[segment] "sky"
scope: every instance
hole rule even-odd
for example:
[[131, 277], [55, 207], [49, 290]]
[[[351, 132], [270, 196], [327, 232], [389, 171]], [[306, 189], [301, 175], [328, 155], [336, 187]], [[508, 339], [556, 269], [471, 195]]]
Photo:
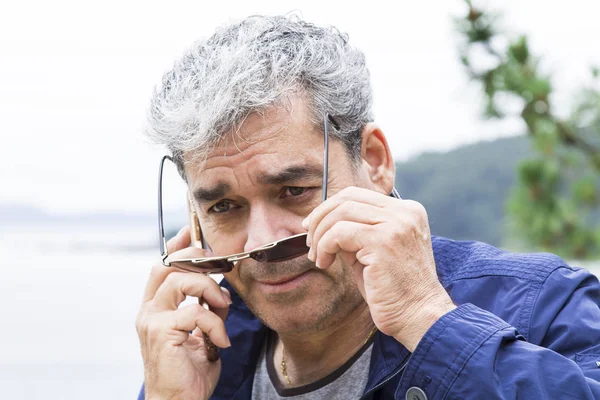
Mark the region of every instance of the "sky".
[[[463, 0], [437, 0], [426, 2], [371, 1], [354, 6], [349, 1], [280, 1], [266, 0], [244, 1], [115, 1], [89, 2], [57, 0], [52, 2], [36, 1], [4, 2], [0, 12], [0, 204], [32, 205], [50, 213], [73, 214], [102, 211], [150, 212], [156, 208], [156, 183], [158, 162], [164, 150], [148, 142], [143, 135], [146, 111], [153, 89], [162, 76], [194, 41], [211, 35], [215, 28], [253, 14], [280, 14], [295, 11], [311, 22], [335, 26], [349, 34], [351, 43], [365, 51], [372, 78], [375, 118], [386, 134], [395, 158], [403, 160], [425, 151], [443, 151], [468, 143], [522, 133], [519, 121], [492, 123], [480, 119], [481, 99], [477, 87], [466, 79], [457, 57], [457, 35], [453, 32], [452, 17], [465, 12]], [[597, 22], [600, 6], [597, 0], [573, 0], [569, 2], [551, 2], [540, 0], [489, 0], [483, 4], [504, 12], [504, 26], [511, 31], [530, 34], [533, 51], [544, 56], [544, 67], [554, 74], [554, 84], [558, 92], [555, 100], [560, 112], [567, 113], [576, 88], [586, 83], [590, 64], [600, 65], [600, 26]]]

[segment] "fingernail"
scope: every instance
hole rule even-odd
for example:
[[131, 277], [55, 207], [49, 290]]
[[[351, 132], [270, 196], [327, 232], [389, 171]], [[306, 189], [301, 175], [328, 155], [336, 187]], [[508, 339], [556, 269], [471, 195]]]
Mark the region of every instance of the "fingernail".
[[228, 347], [232, 347], [230, 346], [232, 345], [230, 340], [228, 336], [227, 335], [227, 339]]
[[320, 269], [321, 269], [320, 263], [318, 259], [317, 259], [315, 263], [316, 267]]
[[310, 221], [310, 215], [306, 217], [302, 222], [302, 226], [304, 229], [308, 229]]
[[314, 253], [313, 248], [310, 248], [308, 255], [308, 257], [311, 261], [315, 261], [313, 259], [313, 255]]
[[230, 305], [232, 304], [232, 300], [231, 299], [230, 294], [226, 288], [222, 287], [221, 287], [223, 298], [228, 305]]
[[311, 246], [311, 242], [312, 242], [310, 234], [309, 236], [308, 234], [306, 240], [306, 244], [309, 248]]

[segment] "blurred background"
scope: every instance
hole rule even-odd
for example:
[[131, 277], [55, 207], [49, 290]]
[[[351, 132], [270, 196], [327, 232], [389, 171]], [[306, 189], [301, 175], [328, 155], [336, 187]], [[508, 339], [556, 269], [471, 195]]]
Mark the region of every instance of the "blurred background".
[[[134, 323], [141, 296], [151, 265], [159, 260], [156, 220], [156, 192], [158, 163], [165, 150], [149, 144], [143, 136], [146, 109], [153, 89], [164, 73], [195, 40], [211, 35], [215, 28], [252, 14], [279, 14], [294, 11], [316, 24], [333, 25], [350, 35], [350, 41], [365, 52], [374, 87], [376, 120], [386, 133], [397, 162], [397, 187], [403, 196], [422, 202], [428, 209], [433, 233], [457, 239], [480, 240], [514, 251], [552, 251], [574, 264], [599, 272], [600, 232], [600, 80], [599, 23], [600, 3], [593, 0], [554, 2], [539, 0], [444, 1], [399, 3], [374, 1], [356, 8], [345, 2], [257, 0], [249, 2], [147, 1], [37, 1], [4, 3], [0, 9], [0, 277], [0, 399], [135, 399], [144, 376]], [[166, 180], [165, 216], [169, 231], [177, 230], [185, 220], [184, 187], [172, 170]]]

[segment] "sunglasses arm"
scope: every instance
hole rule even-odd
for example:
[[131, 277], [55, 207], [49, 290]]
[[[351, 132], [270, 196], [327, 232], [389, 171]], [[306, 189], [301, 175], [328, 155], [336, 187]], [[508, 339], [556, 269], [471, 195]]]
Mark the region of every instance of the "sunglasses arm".
[[390, 195], [390, 196], [398, 199], [402, 199], [402, 198], [399, 193], [395, 187], [393, 187], [392, 192]]
[[[162, 254], [161, 253], [162, 264], [165, 266], [171, 266], [171, 264], [165, 260], [168, 258], [168, 252], [166, 251]], [[166, 241], [164, 244], [166, 250], [166, 243]]]

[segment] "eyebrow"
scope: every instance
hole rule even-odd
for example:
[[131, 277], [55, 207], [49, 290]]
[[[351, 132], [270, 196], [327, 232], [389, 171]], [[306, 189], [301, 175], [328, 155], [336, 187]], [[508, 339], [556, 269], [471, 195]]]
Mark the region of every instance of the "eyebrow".
[[[268, 173], [259, 175], [257, 179], [261, 184], [274, 185], [280, 185], [291, 182], [296, 182], [303, 179], [322, 179], [322, 167], [310, 165], [294, 165], [288, 167], [281, 171], [272, 174]], [[198, 188], [194, 190], [193, 195], [194, 199], [199, 203], [214, 201], [224, 197], [231, 190], [231, 186], [224, 182], [220, 182], [216, 186], [209, 188]]]
[[204, 202], [208, 202], [217, 200], [225, 196], [225, 194], [231, 190], [231, 188], [229, 184], [222, 182], [211, 188], [198, 188], [194, 190], [193, 195], [194, 199], [200, 203]]
[[271, 185], [279, 185], [304, 179], [320, 179], [323, 175], [322, 167], [318, 167], [313, 165], [294, 165], [288, 167], [281, 171], [273, 174], [263, 174], [258, 177], [258, 181], [261, 183]]

